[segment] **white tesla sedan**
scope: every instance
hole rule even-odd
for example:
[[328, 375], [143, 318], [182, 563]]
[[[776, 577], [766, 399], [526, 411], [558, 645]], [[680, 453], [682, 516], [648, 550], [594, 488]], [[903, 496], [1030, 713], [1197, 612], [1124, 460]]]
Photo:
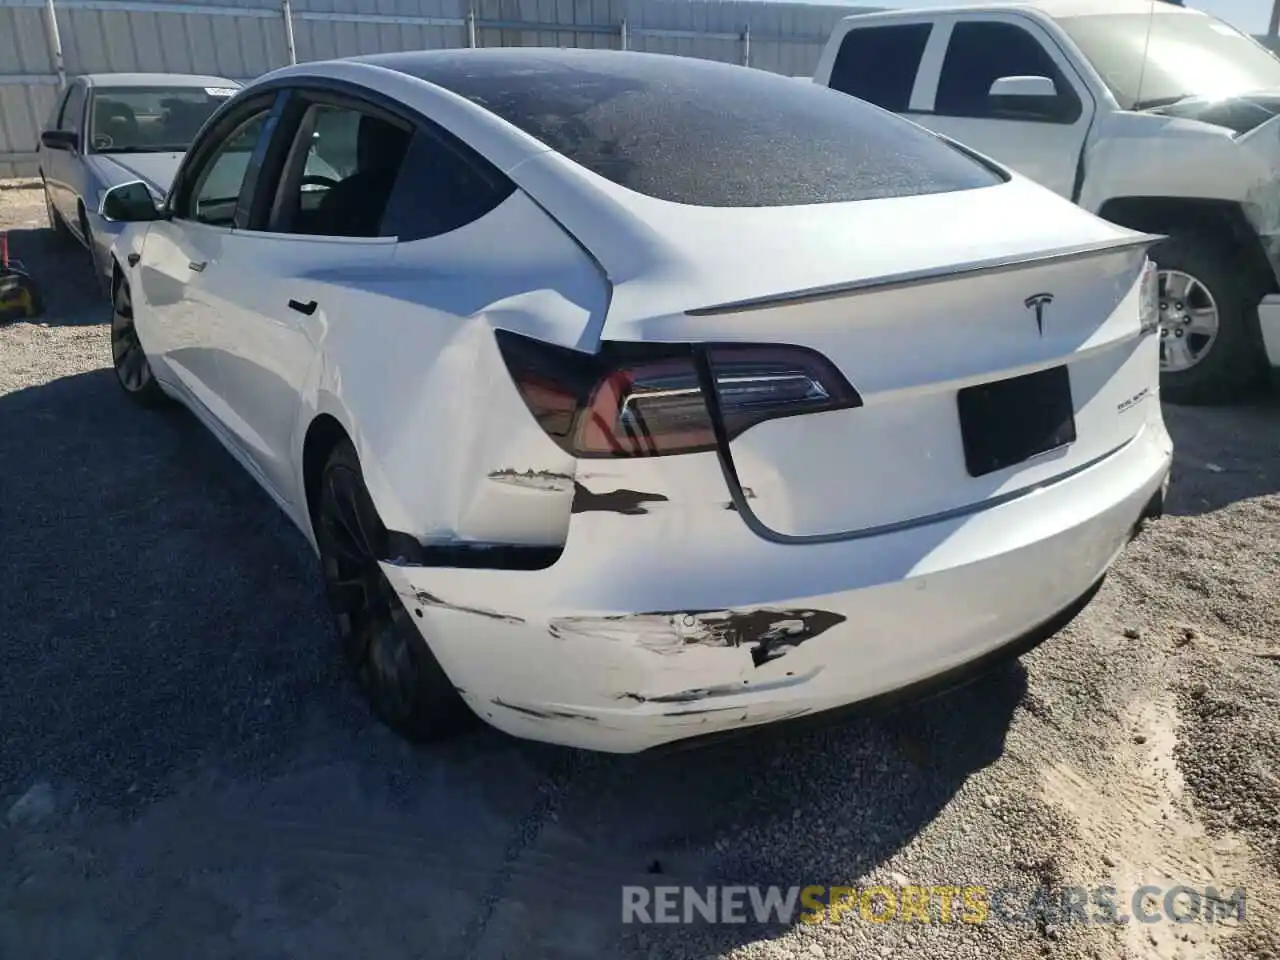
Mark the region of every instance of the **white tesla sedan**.
[[377, 713], [406, 736], [430, 740], [476, 715], [517, 736], [620, 752], [805, 715], [911, 688], [1023, 649], [1075, 615], [1144, 517], [1159, 512], [1172, 456], [1158, 401], [1157, 303], [1145, 251], [1155, 238], [1117, 227], [907, 121], [833, 91], [764, 72], [694, 59], [600, 51], [496, 49], [393, 54], [286, 67], [240, 90], [200, 131], [161, 210], [140, 184], [111, 190], [101, 212], [130, 223], [115, 246], [113, 356], [123, 390], [143, 404], [173, 396], [194, 411], [309, 537], [318, 552], [346, 654]]

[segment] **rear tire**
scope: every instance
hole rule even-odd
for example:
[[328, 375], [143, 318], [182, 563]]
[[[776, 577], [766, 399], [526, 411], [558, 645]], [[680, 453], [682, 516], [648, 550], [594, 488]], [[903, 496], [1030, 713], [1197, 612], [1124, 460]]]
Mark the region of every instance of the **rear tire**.
[[321, 473], [312, 517], [328, 599], [346, 659], [377, 718], [407, 739], [416, 742], [438, 741], [455, 735], [474, 725], [476, 719], [434, 657], [406, 607], [382, 571], [377, 558], [385, 555], [386, 532], [366, 487], [356, 451], [347, 439], [337, 442]]
[[136, 330], [130, 288], [126, 277], [117, 275], [112, 289], [112, 305], [111, 344], [114, 370], [120, 387], [131, 400], [141, 406], [154, 408], [166, 404], [168, 399], [156, 380]]
[[[1192, 405], [1225, 403], [1238, 400], [1256, 389], [1265, 371], [1256, 315], [1257, 300], [1256, 289], [1231, 252], [1214, 234], [1200, 231], [1175, 232], [1153, 248], [1150, 257], [1156, 263], [1161, 279], [1161, 390], [1164, 398], [1174, 403]], [[1206, 331], [1213, 325], [1208, 319], [1211, 309], [1216, 311], [1216, 327], [1210, 336]]]

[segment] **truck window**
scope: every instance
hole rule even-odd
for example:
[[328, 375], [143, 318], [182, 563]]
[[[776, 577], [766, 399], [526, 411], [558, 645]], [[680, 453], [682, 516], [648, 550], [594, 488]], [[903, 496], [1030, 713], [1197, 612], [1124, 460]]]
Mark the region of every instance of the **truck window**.
[[[1022, 120], [1037, 122], [1073, 123], [1081, 114], [1081, 104], [1073, 89], [1041, 43], [1028, 31], [1012, 23], [989, 21], [968, 21], [954, 26], [941, 71], [934, 111], [939, 116]], [[1003, 101], [994, 100], [988, 95], [993, 81], [1008, 76], [1045, 76], [1053, 81], [1058, 95], [1049, 102], [1012, 103], [1013, 97]]]
[[1058, 22], [1097, 70], [1124, 110], [1169, 104], [1186, 97], [1200, 96], [1218, 99], [1280, 87], [1280, 60], [1259, 44], [1224, 23], [1206, 15], [1178, 11], [1174, 13], [1111, 14], [1068, 16]]
[[851, 29], [843, 39], [833, 66], [828, 85], [833, 89], [868, 101], [890, 111], [901, 112], [908, 110], [911, 95], [920, 62], [932, 28], [931, 24], [921, 23]]

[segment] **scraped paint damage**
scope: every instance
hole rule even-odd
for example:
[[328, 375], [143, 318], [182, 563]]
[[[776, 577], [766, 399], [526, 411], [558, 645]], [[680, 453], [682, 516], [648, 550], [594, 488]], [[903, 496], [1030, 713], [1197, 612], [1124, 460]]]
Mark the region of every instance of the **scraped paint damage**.
[[592, 512], [610, 512], [626, 515], [641, 515], [649, 512], [644, 504], [670, 501], [668, 497], [661, 494], [647, 493], [626, 489], [620, 489], [605, 493], [594, 493], [578, 482], [574, 482], [573, 514]]
[[447, 602], [423, 590], [418, 590], [412, 596], [413, 601], [420, 606], [427, 606], [467, 613], [489, 618], [511, 624], [523, 624], [527, 622], [522, 618], [483, 608], [466, 606]]
[[573, 483], [573, 478], [567, 474], [546, 470], [532, 470], [518, 471], [512, 468], [507, 468], [491, 472], [486, 476], [489, 480], [529, 490], [556, 493], [567, 492]]
[[556, 638], [577, 637], [632, 643], [659, 655], [675, 655], [692, 646], [749, 648], [752, 661], [757, 668], [846, 620], [845, 615], [819, 610], [762, 608], [748, 611], [721, 610], [698, 612], [663, 612], [597, 617], [565, 617], [552, 620], [548, 625], [551, 635]]
[[527, 716], [539, 719], [551, 719], [582, 720], [595, 723], [599, 721], [597, 717], [584, 713], [568, 711], [561, 709], [538, 708], [511, 703], [495, 697], [491, 702], [495, 705]]

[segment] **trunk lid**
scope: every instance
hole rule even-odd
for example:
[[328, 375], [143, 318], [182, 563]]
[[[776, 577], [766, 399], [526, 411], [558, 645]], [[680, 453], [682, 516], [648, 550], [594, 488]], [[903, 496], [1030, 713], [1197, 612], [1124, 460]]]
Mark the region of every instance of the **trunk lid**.
[[1146, 421], [1142, 403], [1158, 393], [1157, 341], [1139, 332], [1139, 285], [1149, 238], [1111, 225], [1023, 180], [998, 187], [947, 194], [816, 207], [712, 210], [624, 198], [648, 230], [641, 245], [605, 239], [589, 244], [614, 282], [614, 294], [601, 338], [619, 340], [777, 343], [815, 348], [837, 366], [863, 398], [858, 408], [772, 420], [750, 428], [729, 443], [730, 460], [750, 512], [773, 536], [820, 539], [878, 532], [884, 528], [973, 510], [1087, 467], [1133, 439]]

